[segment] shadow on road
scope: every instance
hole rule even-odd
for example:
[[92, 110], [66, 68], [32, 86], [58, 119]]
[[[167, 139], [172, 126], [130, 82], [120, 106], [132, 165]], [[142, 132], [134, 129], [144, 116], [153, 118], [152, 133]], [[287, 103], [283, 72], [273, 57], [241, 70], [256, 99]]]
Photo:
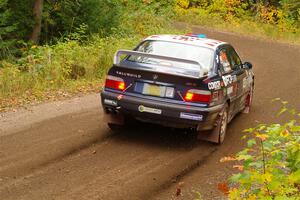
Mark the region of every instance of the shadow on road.
[[197, 135], [191, 131], [182, 129], [174, 129], [165, 127], [158, 125], [146, 123], [138, 122], [132, 126], [123, 130], [117, 132], [109, 131], [109, 133], [113, 135], [113, 140], [122, 143], [122, 142], [139, 144], [144, 145], [151, 146], [157, 148], [171, 150], [178, 150], [187, 151], [192, 149], [198, 146], [217, 146], [213, 144], [205, 141], [197, 140]]

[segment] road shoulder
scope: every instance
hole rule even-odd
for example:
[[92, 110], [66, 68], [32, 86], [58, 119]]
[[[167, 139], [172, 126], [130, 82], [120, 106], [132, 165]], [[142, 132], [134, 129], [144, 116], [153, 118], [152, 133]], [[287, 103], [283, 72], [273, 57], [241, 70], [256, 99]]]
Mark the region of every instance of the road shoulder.
[[100, 109], [100, 101], [99, 94], [90, 94], [86, 96], [78, 97], [71, 98], [71, 99], [52, 102], [48, 102], [37, 105], [15, 109], [11, 111], [0, 113], [0, 137], [23, 130], [29, 128], [34, 124], [42, 121], [71, 113], [75, 113], [94, 108], [96, 109]]

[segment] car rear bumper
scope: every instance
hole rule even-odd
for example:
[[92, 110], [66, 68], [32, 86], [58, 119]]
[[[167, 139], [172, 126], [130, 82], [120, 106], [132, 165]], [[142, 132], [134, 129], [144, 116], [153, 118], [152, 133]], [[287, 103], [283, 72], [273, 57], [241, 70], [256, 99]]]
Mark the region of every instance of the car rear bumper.
[[219, 105], [212, 107], [202, 107], [187, 105], [177, 104], [173, 102], [164, 102], [156, 100], [125, 95], [122, 95], [122, 98], [118, 98], [120, 94], [107, 91], [101, 91], [101, 100], [107, 122], [123, 124], [124, 116], [130, 116], [138, 120], [151, 123], [159, 124], [170, 127], [181, 128], [194, 128], [198, 130], [209, 130], [213, 128], [215, 124], [217, 116], [222, 109], [224, 105]]

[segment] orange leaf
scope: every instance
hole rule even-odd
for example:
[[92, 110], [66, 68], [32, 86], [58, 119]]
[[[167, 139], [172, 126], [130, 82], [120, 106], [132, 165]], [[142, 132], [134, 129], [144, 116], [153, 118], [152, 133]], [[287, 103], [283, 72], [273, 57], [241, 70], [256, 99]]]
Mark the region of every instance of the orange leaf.
[[219, 183], [218, 186], [218, 188], [223, 194], [228, 195], [229, 193], [229, 188], [227, 184], [228, 183]]
[[238, 170], [243, 171], [244, 167], [245, 166], [239, 165], [234, 165], [233, 168], [237, 168]]
[[233, 157], [227, 156], [229, 157], [224, 157], [220, 159], [220, 162], [226, 162], [230, 161], [234, 161], [237, 160]]
[[265, 141], [269, 136], [265, 134], [256, 134], [256, 137], [262, 140], [263, 141]]

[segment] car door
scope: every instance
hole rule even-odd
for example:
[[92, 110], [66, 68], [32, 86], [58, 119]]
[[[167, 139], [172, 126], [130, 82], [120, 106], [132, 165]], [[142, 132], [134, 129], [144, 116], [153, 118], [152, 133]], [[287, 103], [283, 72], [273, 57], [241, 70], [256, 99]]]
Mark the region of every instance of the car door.
[[219, 61], [220, 65], [219, 67], [221, 74], [224, 86], [226, 88], [226, 92], [227, 96], [230, 100], [229, 118], [232, 119], [236, 113], [240, 110], [240, 101], [242, 93], [242, 90], [243, 78], [245, 75], [244, 71], [241, 66], [241, 61], [238, 56], [234, 49], [229, 45], [225, 45], [220, 48], [219, 55]]
[[232, 76], [236, 77], [236, 86], [235, 91], [236, 96], [234, 98], [235, 103], [234, 114], [235, 114], [240, 111], [244, 106], [244, 98], [245, 94], [244, 85], [245, 79], [247, 76], [246, 72], [245, 74], [245, 70], [242, 66], [242, 63], [240, 58], [233, 47], [232, 46], [228, 46], [227, 48], [229, 59], [229, 61], [233, 71], [232, 72]]

